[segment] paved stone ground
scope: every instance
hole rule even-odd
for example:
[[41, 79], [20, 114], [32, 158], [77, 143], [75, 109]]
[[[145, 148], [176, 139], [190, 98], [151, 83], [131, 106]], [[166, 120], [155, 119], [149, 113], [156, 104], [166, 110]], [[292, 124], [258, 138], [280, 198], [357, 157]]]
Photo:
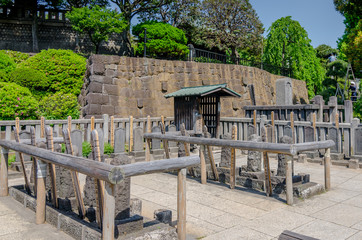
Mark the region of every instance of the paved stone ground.
[[[329, 192], [318, 195], [304, 201], [300, 201], [293, 206], [286, 205], [284, 196], [269, 198], [262, 192], [253, 191], [243, 188], [230, 190], [227, 185], [210, 182], [206, 185], [201, 185], [197, 179], [187, 178], [187, 231], [189, 239], [254, 239], [258, 240], [265, 239], [276, 239], [285, 230], [290, 230], [302, 234], [321, 239], [362, 239], [362, 169], [356, 170], [338, 166], [331, 166], [331, 173], [332, 188]], [[143, 215], [152, 218], [154, 210], [167, 208], [173, 210], [173, 220], [176, 220], [177, 202], [176, 204], [177, 188], [176, 175], [166, 174], [153, 174], [144, 176], [132, 177], [131, 196], [139, 198], [143, 201]], [[295, 163], [295, 173], [310, 173], [312, 181], [324, 184], [324, 166], [314, 163]], [[238, 156], [237, 165], [246, 164], [246, 157]], [[276, 170], [277, 164], [276, 159], [271, 159], [271, 168]]]

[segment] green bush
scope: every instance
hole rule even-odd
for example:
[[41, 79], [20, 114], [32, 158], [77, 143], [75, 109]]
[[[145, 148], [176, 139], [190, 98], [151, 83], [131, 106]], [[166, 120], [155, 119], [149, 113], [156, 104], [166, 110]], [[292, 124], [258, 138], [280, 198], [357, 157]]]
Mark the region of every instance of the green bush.
[[34, 93], [35, 90], [45, 91], [46, 89], [49, 85], [47, 81], [46, 75], [44, 73], [37, 70], [25, 67], [17, 67], [12, 73], [10, 77], [9, 82], [13, 82], [21, 86], [29, 88], [30, 91]]
[[187, 39], [184, 32], [182, 30], [165, 23], [161, 23], [152, 21], [146, 21], [148, 22], [141, 23], [133, 27], [132, 31], [134, 35], [138, 37], [139, 42], [135, 50], [137, 55], [143, 55], [144, 47], [144, 29], [147, 28], [147, 40], [146, 44], [147, 52], [147, 56], [155, 57], [159, 58], [176, 59], [185, 58], [189, 51], [187, 45]]
[[78, 119], [80, 114], [79, 107], [80, 109], [77, 99], [77, 97], [69, 93], [57, 92], [57, 93], [45, 97], [41, 100], [39, 104], [41, 111], [41, 115], [45, 117], [47, 119], [65, 119], [69, 116], [70, 116], [74, 119]]
[[112, 145], [108, 143], [105, 143], [104, 146], [104, 154], [111, 155], [109, 154], [114, 153], [114, 149]]
[[62, 91], [68, 93], [78, 96], [80, 93], [86, 68], [86, 59], [83, 57], [76, 54], [70, 50], [62, 50], [51, 49], [47, 50], [43, 50], [39, 53], [23, 62], [22, 65], [30, 68], [35, 69], [45, 74], [49, 85], [48, 92], [53, 92], [53, 93]]
[[16, 66], [15, 62], [6, 54], [2, 52], [0, 52], [0, 82], [7, 81], [8, 81], [10, 74], [15, 68]]
[[0, 82], [0, 120], [14, 120], [17, 116], [21, 119], [37, 119], [39, 114], [38, 109], [38, 102], [34, 98], [31, 93], [29, 89], [18, 85], [13, 83]]
[[87, 158], [92, 151], [92, 148], [90, 143], [86, 141], [82, 142], [82, 153], [83, 157], [86, 157]]
[[1, 52], [7, 55], [17, 64], [18, 64], [26, 60], [30, 57], [28, 54], [16, 51], [8, 50], [0, 50], [0, 52]]
[[8, 162], [8, 166], [10, 167], [13, 162], [16, 162], [16, 155], [13, 155], [9, 157]]

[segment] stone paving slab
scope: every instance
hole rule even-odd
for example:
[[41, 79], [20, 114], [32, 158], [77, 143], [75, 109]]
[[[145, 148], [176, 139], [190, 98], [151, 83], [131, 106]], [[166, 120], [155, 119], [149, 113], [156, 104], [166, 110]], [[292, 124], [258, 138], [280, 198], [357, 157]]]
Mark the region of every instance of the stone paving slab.
[[[251, 190], [241, 187], [237, 187], [233, 190], [229, 189], [228, 185], [212, 182], [202, 185], [198, 179], [187, 178], [187, 227], [188, 239], [277, 239], [283, 230], [288, 230], [320, 239], [362, 239], [362, 169], [349, 169], [345, 167], [332, 165], [331, 170], [331, 176], [332, 190], [303, 201], [299, 200], [292, 206], [286, 205], [285, 196], [269, 198], [265, 196], [265, 193]], [[173, 220], [177, 219], [176, 202], [170, 203], [172, 198], [176, 199], [177, 179], [176, 175], [168, 174], [151, 174], [153, 175], [140, 176], [132, 178], [131, 195], [143, 201], [143, 214], [151, 216], [158, 207], [172, 210]], [[295, 174], [302, 173], [310, 173], [311, 180], [324, 185], [324, 166], [316, 163], [295, 163]], [[237, 160], [238, 166], [246, 164], [246, 158], [240, 155]], [[270, 159], [271, 169], [277, 169], [277, 160]], [[147, 210], [150, 206], [152, 210]]]

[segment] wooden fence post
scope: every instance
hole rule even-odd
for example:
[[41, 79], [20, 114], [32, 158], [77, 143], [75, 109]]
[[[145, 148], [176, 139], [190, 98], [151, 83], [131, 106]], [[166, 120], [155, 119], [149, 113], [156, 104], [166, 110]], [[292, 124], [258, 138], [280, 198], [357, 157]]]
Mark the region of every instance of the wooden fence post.
[[200, 161], [201, 180], [202, 185], [207, 183], [207, 181], [206, 164], [204, 155], [204, 151], [205, 147], [204, 145], [200, 145], [199, 151]]
[[161, 122], [165, 127], [164, 117], [165, 116], [161, 115]]
[[257, 115], [257, 113], [255, 109], [253, 112], [253, 124], [256, 130], [257, 125], [256, 121]]
[[[23, 173], [24, 180], [25, 184], [25, 188], [28, 194], [32, 194], [31, 193], [29, 182], [26, 171], [25, 166], [23, 155], [20, 151], [18, 154], [20, 161]], [[17, 143], [21, 142], [20, 141], [19, 136], [19, 128], [14, 128], [14, 136]]]
[[288, 206], [293, 204], [293, 188], [292, 171], [292, 160], [288, 160], [286, 166], [286, 198]]
[[[37, 196], [37, 161], [35, 157], [30, 157], [32, 158], [33, 168], [33, 174], [34, 180], [33, 178], [34, 184], [34, 195]], [[36, 137], [35, 128], [33, 127], [30, 128], [31, 140], [31, 144], [32, 146], [36, 146]]]
[[265, 182], [265, 187], [266, 195], [268, 196], [272, 196], [272, 192], [271, 177], [271, 173], [269, 159], [268, 154], [267, 152], [263, 152], [263, 162], [264, 166]]
[[41, 131], [40, 129], [41, 133], [41, 138], [44, 138], [45, 128], [45, 121], [44, 117], [41, 117], [41, 123], [40, 127]]
[[0, 173], [0, 197], [8, 196], [8, 156], [8, 149], [4, 148], [1, 148], [1, 154]]
[[114, 185], [107, 182], [105, 182], [105, 186], [104, 197], [103, 207], [102, 212], [103, 210], [102, 227], [102, 239], [105, 240], [112, 240], [114, 239], [115, 227], [115, 204], [114, 189]]
[[[51, 182], [52, 188], [51, 186], [52, 196], [52, 202], [54, 207], [57, 208], [58, 208], [57, 190], [56, 187], [56, 174], [55, 165], [51, 163], [49, 163], [49, 168], [50, 172]], [[47, 127], [46, 130], [46, 135], [47, 149], [53, 152], [54, 151], [53, 138], [53, 130], [51, 127]]]
[[95, 127], [95, 119], [93, 115], [91, 118], [91, 122], [90, 126], [91, 124], [90, 128], [91, 126], [91, 131], [93, 131]]
[[[207, 150], [210, 162], [214, 177], [216, 181], [219, 181], [219, 175], [216, 167], [214, 158], [212, 150], [212, 147], [210, 145], [206, 145]], [[204, 137], [207, 138], [208, 136], [207, 126], [205, 125], [204, 124], [203, 131]]]
[[15, 121], [16, 119], [15, 126], [18, 130], [20, 133], [20, 122], [19, 117], [16, 117]]
[[[231, 157], [230, 174], [230, 188], [233, 189], [235, 188], [235, 176], [236, 168], [235, 164], [236, 158], [236, 153], [235, 148], [231, 148]], [[232, 128], [232, 140], [237, 140], [237, 125], [233, 125]]]
[[70, 116], [68, 116], [68, 124], [67, 122], [69, 131], [70, 133], [72, 130], [71, 126], [72, 122], [71, 124], [72, 120], [72, 117]]
[[104, 114], [102, 115], [103, 121], [103, 140], [104, 144], [109, 143], [109, 116], [108, 114]]
[[129, 135], [130, 136], [129, 143], [129, 152], [131, 152], [133, 147], [133, 116], [130, 116], [129, 119], [130, 124]]
[[[165, 153], [166, 159], [170, 159], [169, 147], [168, 142], [167, 140], [163, 140], [162, 143], [163, 141], [163, 146]], [[165, 126], [161, 121], [160, 125], [161, 133], [164, 134], [165, 134]]]
[[[151, 139], [146, 139], [146, 143], [145, 156], [145, 161], [151, 161]], [[151, 133], [151, 122], [149, 114], [147, 117], [147, 133]]]
[[312, 124], [314, 135], [314, 141], [318, 140], [317, 139], [316, 123], [316, 113], [314, 112], [312, 116], [313, 121]]
[[272, 143], [273, 143], [277, 142], [275, 140], [275, 118], [274, 111], [272, 111], [271, 114], [271, 118], [272, 132]]
[[177, 229], [178, 239], [181, 240], [185, 240], [186, 238], [186, 170], [185, 168], [183, 169], [179, 169], [178, 172], [178, 182], [177, 189], [178, 187], [177, 194], [177, 220], [178, 218], [177, 225]]
[[290, 114], [290, 118], [292, 133], [292, 142], [294, 145], [295, 141], [295, 136], [294, 121], [294, 113], [292, 110]]
[[330, 177], [330, 167], [331, 163], [330, 154], [330, 148], [328, 148], [325, 150], [324, 161], [324, 169], [325, 185], [325, 190], [329, 190], [331, 186]]
[[42, 224], [45, 222], [46, 218], [46, 191], [45, 186], [47, 171], [47, 165], [48, 164], [43, 161], [39, 160], [37, 162], [37, 189], [36, 210], [36, 224]]

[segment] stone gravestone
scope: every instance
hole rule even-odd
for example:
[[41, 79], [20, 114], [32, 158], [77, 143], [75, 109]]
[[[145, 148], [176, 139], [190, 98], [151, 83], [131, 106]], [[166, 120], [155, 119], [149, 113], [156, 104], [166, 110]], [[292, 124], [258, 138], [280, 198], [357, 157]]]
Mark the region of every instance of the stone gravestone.
[[80, 130], [72, 130], [71, 133], [71, 139], [73, 147], [73, 151], [76, 156], [82, 157], [82, 131]]
[[[31, 139], [31, 135], [29, 131], [20, 131], [19, 136], [20, 142], [21, 140], [22, 139]], [[29, 155], [23, 154], [23, 158], [25, 162], [27, 161], [31, 161], [31, 157]], [[19, 162], [20, 162], [19, 154], [17, 152], [16, 154], [16, 161]]]
[[104, 153], [104, 134], [102, 129], [96, 129], [98, 133], [99, 145], [101, 158], [103, 162], [104, 160], [104, 155], [103, 157]]
[[[177, 131], [176, 126], [172, 124], [168, 126], [167, 127], [167, 132], [174, 133]], [[177, 143], [173, 141], [172, 141], [168, 142], [168, 144], [170, 149], [173, 148], [177, 147]]]
[[[229, 147], [222, 147], [221, 152], [221, 156], [220, 167], [230, 168], [231, 160], [231, 148]], [[222, 139], [232, 140], [231, 139], [231, 134], [229, 133], [222, 135]]]
[[315, 140], [314, 132], [314, 128], [310, 126], [308, 126], [304, 128], [304, 132], [305, 142], [314, 142]]
[[292, 130], [291, 126], [288, 125], [284, 127], [284, 132], [283, 136], [287, 136], [291, 138], [292, 138]]
[[[161, 140], [157, 139], [152, 139], [152, 150], [157, 150], [161, 149]], [[161, 133], [161, 128], [158, 126], [153, 126], [151, 131], [153, 132], [151, 133]]]
[[278, 79], [276, 82], [276, 105], [293, 105], [293, 97], [292, 80], [289, 78], [281, 78], [283, 79]]
[[269, 124], [267, 125], [266, 125], [267, 141], [267, 142], [272, 143], [273, 141], [273, 126]]
[[126, 132], [124, 128], [117, 128], [115, 129], [114, 138], [114, 153], [116, 154], [120, 153], [124, 153], [125, 151], [125, 150]]
[[[260, 172], [261, 170], [261, 156], [262, 156], [261, 152], [257, 151], [250, 151], [249, 149], [247, 159], [247, 167], [246, 171], [251, 172]], [[252, 134], [252, 135], [248, 137], [248, 141], [257, 142], [262, 142], [262, 138], [261, 137], [256, 135], [257, 134]]]
[[141, 127], [137, 127], [133, 129], [133, 149], [131, 153], [131, 155], [135, 157], [135, 160], [136, 162], [144, 160], [145, 154], [144, 147], [143, 134], [143, 130]]
[[256, 134], [255, 128], [254, 125], [248, 125], [247, 128], [247, 132], [248, 136], [250, 136], [254, 134]]
[[[115, 203], [115, 218], [116, 220], [120, 220], [125, 219], [130, 217], [130, 183], [131, 179], [130, 178], [126, 178], [120, 183], [115, 185], [114, 189]], [[110, 164], [118, 166], [119, 165], [123, 165], [130, 164], [131, 162], [131, 158], [124, 154], [118, 154], [115, 158], [111, 160]]]
[[354, 142], [355, 150], [355, 155], [362, 155], [362, 128], [356, 128], [355, 131], [355, 144]]
[[[277, 176], [286, 176], [286, 167], [287, 161], [292, 160], [293, 158], [292, 156], [283, 154], [278, 154], [278, 161]], [[284, 135], [284, 136], [280, 138], [280, 143], [288, 144], [292, 144], [292, 138], [286, 135]], [[292, 172], [294, 172], [293, 170]]]
[[331, 151], [332, 153], [336, 153], [339, 152], [339, 148], [338, 147], [340, 143], [338, 135], [338, 129], [334, 127], [330, 127], [332, 128], [328, 128], [328, 140], [333, 140], [335, 142], [335, 146], [331, 147]]

